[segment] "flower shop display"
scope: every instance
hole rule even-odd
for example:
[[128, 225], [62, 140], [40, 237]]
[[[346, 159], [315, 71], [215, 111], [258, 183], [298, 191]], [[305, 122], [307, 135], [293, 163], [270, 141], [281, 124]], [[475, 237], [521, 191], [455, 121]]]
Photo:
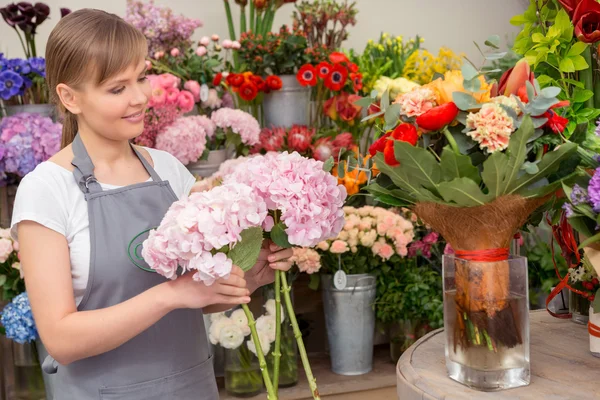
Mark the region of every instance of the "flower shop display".
[[153, 0], [146, 2], [135, 0], [127, 0], [127, 5], [124, 19], [135, 27], [145, 35], [148, 40], [148, 51], [150, 55], [160, 52], [170, 52], [173, 48], [181, 49], [190, 47], [192, 43], [191, 38], [195, 30], [203, 25], [200, 20], [188, 18], [182, 15], [174, 15], [173, 11], [169, 8], [155, 5]]
[[[373, 341], [375, 330], [375, 309], [377, 273], [383, 273], [384, 267], [391, 268], [401, 266], [408, 253], [408, 247], [414, 237], [413, 224], [398, 214], [379, 207], [366, 206], [360, 208], [344, 207], [346, 223], [339, 235], [335, 238], [319, 243], [316, 248], [322, 263], [321, 273], [324, 301], [325, 314], [333, 372], [344, 375], [358, 375], [366, 373], [372, 369]], [[354, 352], [347, 352], [350, 347]]]
[[0, 281], [2, 289], [2, 294], [0, 298], [3, 301], [9, 301], [25, 291], [25, 286], [19, 260], [18, 253], [19, 246], [17, 242], [12, 239], [9, 229], [0, 229]]
[[[554, 87], [541, 88], [530, 72], [528, 65], [524, 60], [503, 76], [498, 87], [485, 81], [481, 69], [469, 63], [463, 64], [461, 71], [446, 72], [444, 79], [439, 78], [402, 96], [390, 107], [388, 95], [382, 96], [380, 113], [385, 117], [383, 131], [393, 129], [375, 142], [370, 150], [381, 173], [368, 189], [382, 202], [398, 206], [408, 206], [426, 223], [445, 238], [457, 254], [444, 256], [444, 323], [446, 334], [447, 366], [450, 377], [471, 387], [488, 390], [520, 386], [529, 384], [528, 306], [526, 261], [518, 256], [509, 256], [508, 247], [515, 233], [528, 219], [560, 186], [562, 180], [573, 173], [577, 164], [577, 145], [564, 140], [560, 134], [565, 127], [552, 124], [554, 112], [567, 104], [556, 99], [561, 90]], [[498, 37], [492, 37], [485, 43], [492, 53], [482, 53], [488, 58], [502, 58], [498, 51]], [[554, 137], [559, 138], [560, 144], [543, 146]], [[486, 367], [493, 364], [498, 372], [487, 372]], [[423, 147], [415, 146], [420, 139]]]
[[155, 147], [157, 135], [163, 131], [179, 117], [193, 109], [195, 101], [192, 92], [184, 89], [180, 90], [180, 79], [171, 74], [166, 73], [159, 75], [148, 75], [147, 78], [150, 82], [152, 90], [151, 98], [149, 100], [144, 121], [144, 129], [141, 135], [133, 139], [136, 144], [152, 148]]
[[204, 153], [206, 149], [206, 143], [209, 136], [205, 128], [207, 124], [201, 116], [190, 116], [186, 117], [180, 117], [158, 134], [156, 138], [155, 148], [160, 150], [167, 151], [178, 159], [182, 164], [186, 165], [198, 161]]
[[[223, 184], [204, 192], [195, 193], [173, 204], [158, 228], [151, 230], [143, 246], [142, 256], [151, 269], [169, 279], [177, 279], [177, 273], [193, 272], [193, 278], [209, 285], [219, 278], [228, 276], [234, 264], [247, 271], [254, 266], [262, 245], [264, 232], [275, 243], [281, 247], [300, 246], [313, 246], [322, 241], [337, 236], [344, 223], [344, 214], [342, 208], [346, 195], [345, 189], [337, 185], [336, 179], [325, 170], [331, 167], [319, 161], [305, 158], [296, 153], [280, 153], [254, 156], [225, 178]], [[276, 329], [274, 353], [274, 377], [271, 381], [254, 319], [247, 305], [241, 305], [248, 320], [262, 375], [269, 398], [276, 399], [280, 366], [281, 324], [281, 313], [275, 313], [275, 323]], [[291, 301], [286, 275], [276, 271], [275, 276], [275, 308], [280, 307], [282, 293], [312, 394], [314, 398], [319, 398], [316, 382], [312, 374]], [[229, 109], [220, 109], [213, 116]]]
[[273, 91], [279, 91], [283, 86], [281, 78], [274, 75], [270, 75], [264, 79], [260, 76], [256, 75], [249, 71], [237, 74], [235, 73], [229, 73], [225, 80], [227, 86], [232, 93], [237, 107], [250, 113], [263, 125], [264, 119], [262, 105], [263, 100], [265, 95]]
[[213, 147], [218, 148], [223, 147], [227, 148], [231, 147], [235, 152], [236, 156], [248, 155], [251, 147], [257, 144], [259, 140], [260, 130], [260, 126], [257, 120], [250, 114], [241, 110], [225, 108], [216, 111], [211, 117], [211, 121], [215, 124]]

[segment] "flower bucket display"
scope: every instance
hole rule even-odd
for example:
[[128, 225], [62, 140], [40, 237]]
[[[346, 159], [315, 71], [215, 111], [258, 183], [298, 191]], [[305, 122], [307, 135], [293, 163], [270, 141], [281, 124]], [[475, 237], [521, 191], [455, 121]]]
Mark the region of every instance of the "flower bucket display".
[[36, 346], [35, 342], [20, 344], [13, 341], [13, 351], [15, 382], [15, 389], [16, 395], [19, 400], [40, 400], [46, 398], [45, 384], [40, 363], [37, 354]]
[[264, 126], [271, 127], [271, 126], [288, 128], [294, 125], [307, 125], [309, 116], [308, 112], [310, 99], [310, 88], [301, 85], [297, 80], [295, 75], [280, 75], [283, 86], [279, 91], [273, 91], [265, 95], [263, 100]]
[[244, 345], [234, 349], [225, 349], [225, 388], [228, 394], [238, 397], [251, 397], [257, 395], [263, 391], [263, 383], [258, 358]]
[[209, 177], [218, 171], [221, 164], [230, 158], [227, 149], [222, 149], [218, 150], [213, 150], [209, 151], [208, 156], [206, 160], [201, 160], [187, 164], [186, 166], [191, 173], [195, 176], [204, 177]]
[[49, 104], [28, 104], [24, 105], [13, 105], [5, 106], [6, 116], [12, 116], [21, 113], [38, 114], [43, 117], [48, 117], [55, 121], [57, 116], [56, 109], [55, 105]]

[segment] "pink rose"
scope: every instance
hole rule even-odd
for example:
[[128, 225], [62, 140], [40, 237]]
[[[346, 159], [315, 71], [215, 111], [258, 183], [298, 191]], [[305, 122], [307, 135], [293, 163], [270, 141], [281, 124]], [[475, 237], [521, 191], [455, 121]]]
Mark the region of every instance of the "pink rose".
[[385, 260], [389, 260], [394, 254], [394, 249], [387, 243], [378, 248], [378, 254], [381, 258]]
[[236, 50], [241, 48], [241, 43], [238, 41], [236, 40], [232, 42], [232, 49], [236, 49]]
[[219, 36], [217, 34], [213, 34], [211, 37], [212, 40], [216, 42], [220, 41], [219, 40]]
[[164, 52], [162, 51], [158, 51], [154, 53], [154, 58], [158, 60], [159, 59], [163, 57], [164, 56]]
[[207, 54], [207, 50], [206, 47], [202, 46], [200, 46], [196, 49], [195, 53], [197, 56], [202, 57]]
[[166, 92], [162, 87], [158, 87], [158, 88], [153, 89], [151, 98], [150, 99], [148, 105], [149, 107], [160, 106], [166, 103]]
[[208, 46], [210, 43], [210, 38], [206, 36], [205, 36], [200, 39], [199, 43], [204, 46]]
[[158, 84], [165, 89], [174, 88], [178, 88], [178, 87], [180, 83], [180, 79], [171, 74], [166, 73], [168, 74], [163, 74], [159, 75], [158, 80]]
[[189, 112], [193, 109], [195, 102], [194, 95], [190, 92], [185, 90], [180, 92], [179, 93], [177, 100], [177, 104], [184, 114], [185, 113]]
[[192, 80], [188, 80], [184, 85], [184, 88], [192, 93], [194, 98], [195, 102], [199, 102], [200, 98], [200, 92], [201, 88], [200, 84], [196, 81]]
[[207, 100], [202, 102], [202, 107], [207, 108], [213, 109], [213, 110], [218, 108], [222, 106], [222, 101], [219, 97], [218, 92], [214, 89], [211, 88], [209, 91]]
[[177, 104], [179, 96], [180, 91], [178, 89], [174, 88], [169, 88], [167, 89], [166, 90], [166, 103], [169, 104]]
[[178, 57], [180, 54], [180, 50], [178, 48], [175, 48], [171, 49], [170, 53], [172, 57]]
[[451, 245], [448, 243], [447, 243], [444, 249], [444, 255], [450, 255], [455, 254], [455, 252]]
[[152, 65], [150, 61], [146, 60], [145, 63], [147, 72], [148, 71], [152, 69]]
[[13, 251], [13, 245], [11, 239], [1, 238], [0, 241], [0, 263], [5, 263], [8, 258]]
[[340, 240], [336, 240], [331, 244], [330, 251], [332, 253], [337, 254], [341, 254], [346, 252], [349, 250], [347, 242], [345, 242]]
[[224, 49], [231, 49], [233, 44], [233, 42], [231, 40], [227, 39], [223, 41], [222, 45]]

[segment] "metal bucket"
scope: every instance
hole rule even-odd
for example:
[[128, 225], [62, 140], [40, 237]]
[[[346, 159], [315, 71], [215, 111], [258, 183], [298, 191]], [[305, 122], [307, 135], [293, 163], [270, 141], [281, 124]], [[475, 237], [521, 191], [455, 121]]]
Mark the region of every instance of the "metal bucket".
[[36, 113], [46, 117], [50, 117], [52, 120], [56, 120], [57, 115], [56, 111], [56, 107], [52, 104], [27, 104], [25, 105], [19, 105], [5, 106], [5, 116], [11, 116], [20, 113], [29, 113], [31, 114]]
[[231, 153], [228, 149], [223, 149], [217, 150], [210, 151], [209, 155], [207, 160], [198, 161], [187, 165], [188, 169], [193, 175], [203, 177], [208, 177], [212, 176], [216, 172], [217, 172], [221, 164], [229, 158]]
[[297, 80], [295, 75], [282, 75], [281, 78], [283, 85], [281, 89], [277, 91], [273, 91], [265, 95], [262, 106], [264, 115], [264, 126], [269, 127], [273, 126], [278, 127], [290, 127], [293, 125], [308, 125], [308, 120], [309, 116], [308, 112], [310, 99], [310, 87], [302, 87]]
[[333, 276], [329, 275], [322, 276], [323, 297], [326, 325], [329, 343], [332, 371], [337, 374], [344, 375], [362, 375], [372, 370], [375, 317], [374, 304], [376, 292], [376, 277], [369, 274], [357, 274], [355, 275], [347, 275], [347, 284], [345, 289], [339, 290], [333, 286]]

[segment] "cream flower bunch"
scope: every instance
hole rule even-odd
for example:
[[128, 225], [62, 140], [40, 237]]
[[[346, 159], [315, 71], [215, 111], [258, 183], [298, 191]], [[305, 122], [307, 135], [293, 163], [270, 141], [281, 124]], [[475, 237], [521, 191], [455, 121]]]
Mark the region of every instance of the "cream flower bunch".
[[211, 314], [211, 325], [209, 331], [209, 340], [214, 345], [220, 345], [227, 349], [237, 349], [244, 341], [246, 336], [249, 336], [251, 332], [248, 324], [248, 320], [243, 310], [241, 308], [235, 310], [228, 316], [224, 313]]
[[[262, 350], [265, 355], [269, 353], [271, 346], [276, 341], [276, 303], [274, 299], [268, 299], [264, 306], [267, 312], [256, 320], [256, 327]], [[254, 343], [252, 340], [248, 340], [246, 344], [249, 350], [256, 355], [256, 348]], [[285, 317], [284, 309], [280, 304], [281, 321], [284, 321]]]

